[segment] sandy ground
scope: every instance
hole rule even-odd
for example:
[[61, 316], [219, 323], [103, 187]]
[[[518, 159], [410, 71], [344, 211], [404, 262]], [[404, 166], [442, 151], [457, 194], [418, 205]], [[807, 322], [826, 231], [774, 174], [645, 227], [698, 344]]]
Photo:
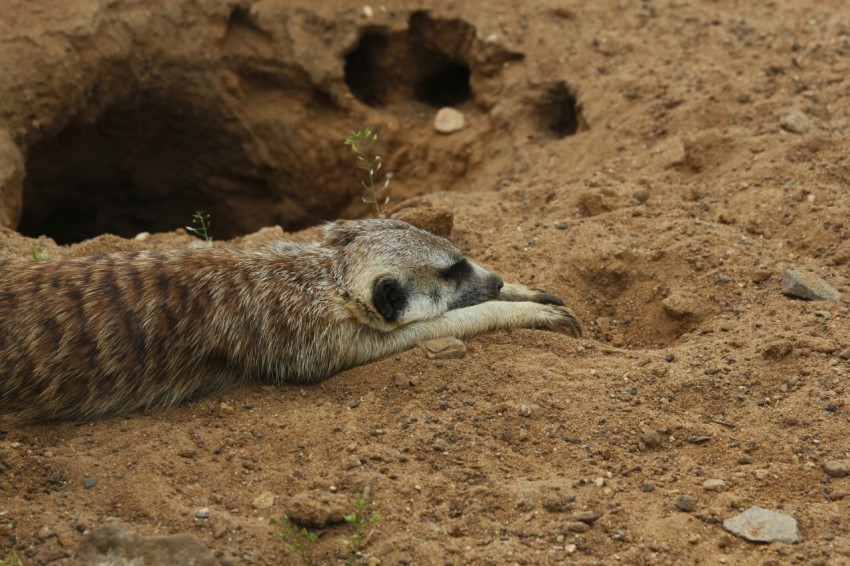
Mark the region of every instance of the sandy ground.
[[[850, 479], [825, 475], [825, 462], [850, 460], [848, 385], [850, 310], [845, 302], [791, 300], [779, 291], [784, 269], [813, 272], [850, 297], [850, 160], [846, 138], [850, 121], [850, 20], [843, 2], [774, 2], [554, 2], [496, 3], [484, 8], [435, 1], [431, 15], [462, 19], [526, 57], [501, 77], [506, 90], [564, 79], [575, 92], [583, 123], [576, 135], [556, 136], [545, 103], [524, 116], [467, 102], [462, 108], [473, 128], [444, 138], [430, 132], [434, 108], [391, 104], [374, 112], [392, 115], [430, 149], [460, 138], [474, 156], [451, 187], [426, 198], [455, 212], [454, 240], [472, 258], [508, 279], [544, 288], [566, 299], [586, 328], [583, 340], [537, 331], [501, 332], [468, 341], [464, 359], [430, 361], [417, 349], [340, 374], [317, 386], [249, 386], [190, 402], [173, 409], [80, 423], [0, 424], [0, 558], [17, 549], [25, 564], [68, 563], [84, 532], [113, 518], [144, 535], [190, 532], [206, 544], [223, 564], [299, 564], [268, 520], [283, 515], [291, 495], [314, 490], [353, 498], [368, 486], [372, 510], [381, 516], [367, 542], [362, 564], [844, 564], [850, 562]], [[140, 243], [107, 236], [70, 247], [0, 232], [3, 256], [30, 256], [33, 244], [55, 259], [107, 250], [190, 245], [192, 238], [175, 232]], [[802, 539], [798, 544], [755, 544], [726, 533], [721, 522], [755, 504], [796, 518]], [[309, 552], [316, 563], [344, 562], [349, 525], [324, 527]], [[516, 118], [508, 154], [470, 132], [505, 116]], [[602, 514], [589, 528], [576, 525], [573, 515], [584, 511]], [[692, 512], [674, 505], [682, 494], [694, 498]], [[640, 440], [649, 428], [658, 433], [656, 447]], [[271, 506], [253, 504], [266, 491], [275, 496]], [[712, 478], [724, 480], [716, 491], [703, 486]]]

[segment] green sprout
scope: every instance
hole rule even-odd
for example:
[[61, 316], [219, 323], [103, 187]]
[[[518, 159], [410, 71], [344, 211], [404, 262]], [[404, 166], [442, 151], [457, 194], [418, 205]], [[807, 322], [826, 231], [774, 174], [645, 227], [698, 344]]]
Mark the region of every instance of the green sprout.
[[280, 522], [274, 519], [269, 520], [271, 525], [280, 525], [282, 529], [278, 534], [285, 540], [284, 547], [287, 552], [298, 554], [303, 564], [308, 566], [312, 564], [312, 558], [310, 557], [309, 550], [312, 545], [317, 542], [319, 535], [303, 527], [299, 529], [299, 527], [286, 517]]
[[373, 513], [367, 517], [367, 510], [371, 502], [366, 495], [360, 494], [356, 499], [351, 501], [355, 508], [353, 513], [344, 516], [344, 521], [353, 527], [354, 533], [344, 542], [349, 546], [351, 551], [346, 564], [354, 565], [357, 559], [362, 556], [362, 552], [368, 542], [372, 532], [365, 533], [367, 526], [377, 523], [381, 520], [381, 516], [377, 513]]
[[211, 244], [213, 239], [210, 233], [210, 215], [201, 210], [197, 210], [193, 215], [192, 226], [185, 226], [186, 230], [194, 234], [202, 239], [209, 244]]
[[[39, 254], [36, 250], [35, 244], [32, 244], [31, 250], [33, 261], [47, 261], [51, 259], [48, 253], [44, 251]], [[2, 562], [0, 562], [0, 566], [2, 566]]]
[[386, 173], [383, 187], [377, 188], [375, 183], [377, 174], [382, 166], [382, 157], [377, 153], [378, 133], [367, 126], [360, 131], [351, 132], [345, 139], [344, 143], [351, 148], [356, 157], [357, 167], [365, 170], [368, 174], [368, 186], [365, 180], [361, 180], [361, 184], [366, 192], [366, 196], [363, 197], [363, 203], [373, 204], [377, 215], [381, 216], [380, 205], [385, 204], [389, 201], [389, 197], [384, 195], [388, 190], [391, 174]]

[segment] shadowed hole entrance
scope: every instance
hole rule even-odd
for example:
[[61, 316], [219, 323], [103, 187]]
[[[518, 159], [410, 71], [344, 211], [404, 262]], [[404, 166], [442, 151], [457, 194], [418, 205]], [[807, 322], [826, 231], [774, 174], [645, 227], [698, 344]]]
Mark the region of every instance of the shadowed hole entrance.
[[204, 210], [211, 215], [214, 235], [217, 239], [231, 238], [258, 229], [264, 225], [262, 217], [252, 221], [250, 211], [234, 211], [224, 197], [236, 194], [258, 207], [270, 199], [269, 189], [261, 171], [245, 166], [249, 161], [236, 137], [224, 127], [218, 117], [188, 103], [172, 100], [150, 100], [109, 109], [93, 123], [74, 122], [57, 136], [34, 147], [27, 159], [22, 217], [17, 231], [26, 236], [48, 235], [61, 244], [69, 244], [107, 233], [130, 238], [141, 232], [166, 232], [191, 224], [195, 210]]

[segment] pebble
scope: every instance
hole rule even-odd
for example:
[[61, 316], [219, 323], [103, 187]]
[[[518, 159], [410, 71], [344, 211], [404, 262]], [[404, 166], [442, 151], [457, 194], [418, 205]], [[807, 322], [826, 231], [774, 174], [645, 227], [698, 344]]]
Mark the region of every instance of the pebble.
[[532, 412], [532, 409], [527, 405], [521, 405], [520, 409], [519, 410], [519, 415], [522, 416], [527, 417], [531, 416]]
[[643, 433], [640, 438], [641, 442], [648, 448], [655, 448], [661, 445], [661, 437], [659, 433], [654, 429], [646, 429]]
[[567, 522], [563, 528], [567, 531], [574, 533], [584, 533], [590, 530], [591, 526], [589, 524], [582, 522], [575, 521], [571, 522]]
[[570, 515], [564, 518], [565, 521], [570, 522], [581, 522], [591, 524], [595, 523], [598, 519], [602, 517], [603, 513], [598, 511], [585, 511]]
[[188, 459], [194, 459], [197, 455], [197, 450], [191, 448], [183, 449], [178, 452], [178, 456]]
[[680, 510], [686, 512], [692, 512], [695, 507], [695, 500], [692, 496], [685, 494], [678, 496], [674, 504]]
[[800, 273], [792, 269], [788, 269], [783, 272], [781, 283], [781, 292], [787, 296], [807, 300], [843, 301], [845, 297], [830, 285], [818, 275], [808, 272]]
[[343, 459], [342, 466], [344, 470], [351, 470], [360, 467], [362, 463], [360, 459], [356, 455], [352, 454]]
[[701, 445], [709, 442], [712, 437], [706, 436], [689, 436], [685, 439], [687, 443]]
[[811, 127], [811, 120], [803, 114], [797, 111], [791, 111], [782, 114], [780, 117], [780, 125], [782, 129], [792, 133], [803, 134], [809, 131]]
[[233, 414], [234, 410], [229, 404], [225, 402], [221, 402], [219, 406], [219, 416], [224, 417], [229, 416]]
[[751, 280], [755, 283], [759, 283], [763, 282], [767, 280], [772, 276], [772, 272], [768, 270], [761, 269], [753, 271], [751, 275]]
[[744, 539], [755, 542], [769, 542], [778, 541], [788, 543], [795, 543], [800, 541], [800, 536], [796, 519], [792, 517], [762, 508], [754, 505], [742, 513], [723, 522], [723, 527], [728, 531]]
[[650, 198], [650, 193], [648, 189], [644, 187], [639, 187], [634, 191], [633, 195], [636, 201], [641, 204], [645, 204]]
[[516, 508], [520, 511], [530, 511], [535, 508], [539, 499], [539, 492], [532, 489], [527, 489], [520, 492], [518, 495], [516, 503]]
[[702, 484], [703, 489], [710, 491], [720, 491], [724, 489], [727, 483], [723, 480], [718, 478], [714, 478], [705, 480]]
[[208, 508], [204, 507], [199, 509], [195, 512], [195, 517], [199, 519], [208, 519], [210, 516], [210, 512]]
[[838, 357], [844, 360], [850, 360], [850, 348], [847, 348], [843, 350], [838, 354]]
[[323, 528], [330, 525], [344, 522], [344, 517], [349, 513], [351, 506], [346, 495], [330, 493], [317, 490], [298, 492], [290, 498], [286, 505], [286, 514], [294, 524], [310, 528]]
[[466, 353], [466, 348], [463, 342], [453, 337], [445, 337], [419, 342], [417, 344], [425, 353], [429, 359], [459, 359], [464, 357]]
[[177, 564], [192, 564], [196, 566], [213, 566], [218, 563], [214, 556], [202, 542], [191, 534], [179, 534], [164, 536], [152, 536], [146, 537], [132, 531], [124, 529], [115, 522], [93, 529], [80, 541], [74, 561], [77, 566], [91, 566], [109, 564], [156, 564], [160, 565]]
[[259, 510], [267, 509], [273, 506], [275, 501], [275, 496], [272, 492], [268, 491], [264, 491], [255, 498], [252, 502], [252, 507]]
[[847, 462], [841, 461], [828, 461], [823, 464], [823, 471], [829, 476], [833, 478], [842, 478], [847, 477], [850, 473]]
[[439, 133], [444, 134], [450, 134], [458, 131], [464, 128], [465, 124], [465, 116], [459, 111], [450, 107], [443, 107], [436, 114], [433, 125], [435, 130]]
[[83, 485], [85, 489], [90, 489], [94, 487], [97, 483], [97, 479], [93, 477], [86, 477], [84, 480]]
[[763, 480], [767, 478], [769, 475], [769, 471], [766, 469], [757, 469], [753, 471], [753, 473], [754, 477], [759, 480]]
[[554, 227], [559, 230], [566, 230], [569, 226], [567, 223], [559, 221], [554, 223]]

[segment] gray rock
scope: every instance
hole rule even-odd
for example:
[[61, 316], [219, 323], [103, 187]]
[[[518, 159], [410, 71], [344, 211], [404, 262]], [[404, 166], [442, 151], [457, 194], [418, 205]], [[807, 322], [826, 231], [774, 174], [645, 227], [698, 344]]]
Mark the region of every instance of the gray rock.
[[833, 478], [840, 478], [847, 477], [850, 473], [847, 462], [841, 461], [828, 461], [823, 464], [823, 471], [829, 476]]
[[661, 436], [656, 430], [652, 429], [646, 429], [643, 433], [640, 438], [641, 442], [648, 448], [655, 448], [661, 445]]
[[74, 563], [80, 566], [135, 566], [145, 564], [164, 566], [214, 566], [216, 562], [214, 555], [194, 536], [187, 534], [146, 537], [125, 529], [114, 522], [104, 526], [93, 529], [83, 538], [79, 545]]
[[695, 507], [695, 500], [692, 496], [685, 494], [678, 496], [675, 502], [675, 506], [682, 511], [687, 512], [692, 512]]
[[800, 273], [792, 269], [784, 270], [781, 282], [781, 292], [787, 296], [808, 300], [844, 301], [844, 296], [836, 290], [824, 280], [818, 276], [812, 273]]
[[800, 542], [800, 536], [796, 519], [792, 517], [762, 508], [754, 505], [742, 513], [723, 522], [724, 528], [737, 536], [753, 542], [771, 542], [776, 541], [790, 543]]
[[711, 478], [713, 479], [708, 479], [703, 482], [702, 485], [703, 488], [708, 491], [722, 491], [725, 487], [727, 483], [723, 480], [718, 478]]
[[84, 480], [83, 485], [85, 489], [90, 489], [94, 487], [97, 483], [97, 479], [93, 477], [86, 477]]
[[535, 508], [539, 499], [539, 492], [532, 489], [527, 489], [520, 492], [518, 495], [516, 503], [516, 508], [521, 511], [530, 511]]
[[803, 134], [809, 131], [811, 127], [811, 122], [808, 117], [801, 113], [796, 111], [793, 111], [782, 114], [780, 117], [780, 125], [782, 129], [792, 133]]

